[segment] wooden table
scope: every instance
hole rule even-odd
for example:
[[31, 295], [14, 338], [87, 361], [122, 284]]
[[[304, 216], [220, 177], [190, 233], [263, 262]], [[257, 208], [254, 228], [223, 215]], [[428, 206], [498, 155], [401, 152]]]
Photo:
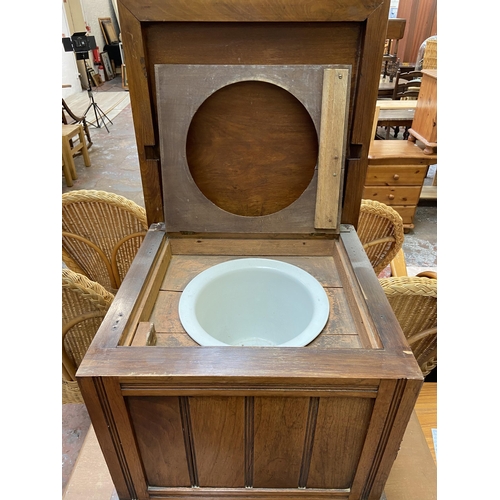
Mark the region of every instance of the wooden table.
[[[404, 127], [408, 128], [412, 126], [415, 110], [416, 109], [381, 109], [379, 115], [377, 123], [377, 127], [387, 127], [385, 139], [389, 139], [391, 127], [395, 127], [394, 136], [396, 139], [399, 133], [400, 127]], [[403, 139], [407, 139], [409, 134], [406, 129], [403, 135]], [[393, 101], [397, 103], [402, 101]]]
[[[395, 461], [385, 487], [384, 494], [381, 500], [437, 500], [437, 471], [431, 429], [436, 427], [437, 418], [436, 413], [437, 404], [436, 400], [437, 388], [437, 383], [425, 383], [422, 389], [415, 408], [405, 433], [399, 454]], [[63, 495], [63, 500], [118, 500], [116, 493], [97, 441], [93, 427], [91, 426], [77, 460], [70, 479]]]
[[[385, 77], [384, 78], [381, 74], [379, 82], [378, 95], [378, 99], [392, 98], [395, 85], [395, 79], [391, 83], [389, 76]], [[400, 79], [398, 83], [406, 83], [406, 80]]]

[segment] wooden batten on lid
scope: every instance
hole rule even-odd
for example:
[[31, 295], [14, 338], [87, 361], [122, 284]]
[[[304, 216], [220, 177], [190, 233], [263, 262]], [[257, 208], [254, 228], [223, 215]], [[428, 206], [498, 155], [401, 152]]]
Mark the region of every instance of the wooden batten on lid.
[[167, 232], [177, 234], [276, 234], [299, 235], [338, 234], [340, 230], [341, 204], [343, 185], [351, 67], [347, 65], [206, 65], [160, 64], [155, 66], [165, 222]]

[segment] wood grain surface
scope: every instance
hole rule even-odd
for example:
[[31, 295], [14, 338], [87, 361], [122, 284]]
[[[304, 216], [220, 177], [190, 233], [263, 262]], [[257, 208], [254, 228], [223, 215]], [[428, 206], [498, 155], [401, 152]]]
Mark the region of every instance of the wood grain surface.
[[313, 121], [305, 108], [293, 95], [278, 86], [263, 81], [243, 81], [226, 86], [215, 92], [198, 108], [190, 124], [186, 142], [187, 163], [194, 181], [203, 194], [216, 205], [228, 212], [244, 216], [262, 216], [277, 212], [288, 206], [302, 194], [313, 178], [318, 152], [318, 139]]
[[415, 406], [415, 411], [424, 434], [426, 441], [435, 463], [437, 464], [437, 461], [432, 434], [432, 429], [437, 429], [437, 383], [425, 382], [422, 388]]

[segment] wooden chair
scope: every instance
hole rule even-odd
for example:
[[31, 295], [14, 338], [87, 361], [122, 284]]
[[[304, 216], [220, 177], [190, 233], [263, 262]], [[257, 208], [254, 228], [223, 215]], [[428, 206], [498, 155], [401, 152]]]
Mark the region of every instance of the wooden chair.
[[[84, 159], [84, 163], [87, 167], [91, 166], [90, 158], [85, 140], [82, 124], [67, 125], [63, 124], [62, 127], [62, 166], [67, 186], [70, 187], [73, 185], [73, 180], [77, 180], [77, 174], [74, 162], [74, 156], [81, 151]], [[78, 137], [78, 144], [74, 142], [75, 137]]]
[[[400, 100], [404, 98], [409, 98], [414, 99], [418, 98], [418, 93], [420, 89], [421, 81], [423, 75], [421, 71], [403, 72], [399, 70], [396, 75], [393, 94], [392, 98], [395, 100]], [[414, 93], [413, 95], [405, 94], [410, 92]]]
[[68, 125], [77, 124], [81, 124], [87, 139], [87, 147], [90, 148], [92, 144], [92, 142], [88, 125], [85, 116], [79, 116], [74, 113], [67, 104], [63, 98], [62, 100], [62, 123]]
[[107, 311], [115, 297], [101, 286], [82, 275], [74, 272], [69, 269], [63, 268], [62, 273], [62, 403], [84, 403], [76, 379], [75, 374]]
[[[381, 110], [377, 125], [386, 129], [385, 139], [389, 139], [391, 129], [394, 129], [394, 138], [397, 139], [400, 132], [400, 127], [404, 127], [403, 139], [408, 139], [409, 135], [409, 129], [412, 125], [414, 110], [389, 108]], [[399, 101], [417, 101], [421, 83], [422, 73], [417, 71], [405, 72], [398, 70], [394, 84], [394, 88], [392, 94], [392, 100]]]
[[426, 277], [421, 273], [415, 277], [402, 276], [398, 277], [383, 278], [379, 280], [382, 287], [406, 337], [416, 359], [425, 377], [437, 366], [437, 279]]
[[148, 230], [145, 210], [132, 201], [122, 196], [102, 191], [80, 190], [62, 194], [62, 240], [63, 262], [73, 271], [83, 274], [93, 281], [97, 282], [109, 291], [115, 293], [126, 274]]
[[383, 203], [373, 200], [362, 200], [361, 204], [357, 230], [358, 236], [373, 267], [376, 274], [379, 275], [390, 263], [402, 247], [404, 240], [404, 236], [403, 221], [400, 215], [394, 209]]
[[393, 81], [395, 74], [394, 67], [396, 69], [398, 60], [397, 54], [398, 50], [399, 42], [404, 36], [406, 24], [406, 19], [397, 18], [388, 19], [385, 47], [383, 57], [383, 78], [387, 77], [389, 75], [391, 83]]

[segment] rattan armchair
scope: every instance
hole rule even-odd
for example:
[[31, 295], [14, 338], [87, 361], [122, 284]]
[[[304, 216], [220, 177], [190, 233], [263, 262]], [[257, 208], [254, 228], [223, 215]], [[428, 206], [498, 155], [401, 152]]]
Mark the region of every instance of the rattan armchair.
[[74, 272], [66, 268], [62, 268], [62, 398], [63, 404], [70, 403], [84, 403], [75, 376], [77, 369], [83, 358], [109, 307], [115, 297], [97, 283], [93, 282], [83, 275]]
[[423, 272], [420, 276], [412, 277], [407, 276], [384, 278], [379, 280], [382, 287], [405, 335], [424, 376], [428, 375], [437, 365], [437, 279], [425, 277]]
[[404, 235], [403, 222], [401, 216], [391, 207], [375, 200], [362, 200], [359, 215], [357, 231], [359, 238], [372, 265], [376, 274], [379, 275], [390, 263], [402, 247], [404, 240]]
[[109, 291], [115, 293], [123, 280], [148, 230], [145, 210], [132, 201], [113, 193], [91, 190], [79, 190], [62, 194], [62, 259], [68, 268], [86, 276], [90, 279], [99, 283]]

